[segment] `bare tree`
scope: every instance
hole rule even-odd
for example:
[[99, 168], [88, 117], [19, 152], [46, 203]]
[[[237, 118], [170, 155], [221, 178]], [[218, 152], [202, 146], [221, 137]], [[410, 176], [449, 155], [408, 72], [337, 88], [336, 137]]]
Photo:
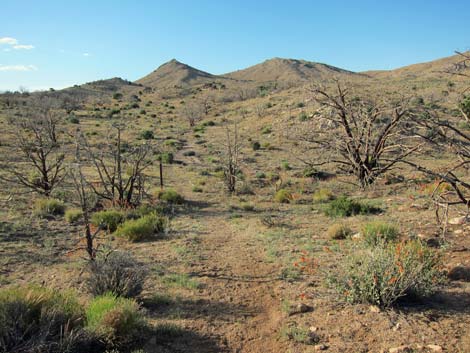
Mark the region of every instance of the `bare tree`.
[[145, 177], [144, 172], [152, 163], [151, 157], [153, 149], [151, 144], [147, 141], [145, 143], [135, 146], [131, 146], [122, 140], [122, 131], [126, 128], [122, 125], [114, 124], [106, 142], [94, 149], [86, 139], [82, 139], [85, 150], [98, 175], [99, 179], [99, 183], [89, 183], [90, 186], [97, 195], [104, 199], [110, 200], [113, 204], [121, 207], [138, 204], [144, 195], [145, 191]]
[[224, 147], [224, 151], [222, 152], [221, 157], [224, 175], [224, 181], [227, 188], [228, 192], [233, 193], [236, 189], [236, 185], [238, 174], [240, 171], [240, 154], [241, 146], [239, 140], [238, 131], [238, 127], [236, 123], [232, 133], [228, 127], [226, 129], [226, 138]]
[[101, 229], [99, 228], [93, 233], [91, 227], [90, 215], [93, 203], [93, 192], [89, 186], [90, 184], [84, 176], [80, 150], [83, 143], [79, 142], [85, 138], [79, 131], [76, 138], [76, 149], [75, 160], [69, 169], [69, 173], [76, 196], [75, 200], [78, 204], [82, 212], [82, 216], [84, 225], [85, 239], [86, 242], [85, 249], [91, 262], [95, 260], [96, 254], [96, 249], [94, 245], [94, 240]]
[[3, 176], [2, 179], [19, 184], [31, 190], [47, 196], [49, 196], [54, 189], [63, 179], [65, 175], [64, 170], [64, 159], [62, 135], [58, 129], [59, 119], [59, 112], [45, 102], [34, 106], [32, 110], [27, 112], [25, 116], [21, 117], [10, 118], [9, 123], [13, 130], [12, 143], [10, 147], [12, 151], [11, 156], [21, 155], [20, 160], [14, 160], [10, 159], [4, 163], [3, 168], [7, 172], [7, 176]]
[[351, 96], [349, 90], [336, 81], [334, 94], [321, 87], [314, 87], [310, 90], [313, 95], [312, 99], [319, 107], [315, 114], [316, 118], [305, 124], [301, 124], [296, 138], [307, 143], [312, 152], [315, 152], [315, 162], [303, 161], [313, 167], [319, 166], [331, 163], [335, 165], [340, 173], [354, 175], [362, 188], [373, 183], [379, 177], [396, 166], [400, 162], [419, 149], [420, 143], [411, 143], [415, 136], [411, 133], [408, 125], [411, 120], [412, 114], [405, 102], [397, 103], [381, 103], [371, 100], [366, 100]]
[[[451, 160], [448, 164], [439, 168], [432, 168], [426, 167], [418, 163], [407, 161], [408, 164], [437, 180], [436, 186], [432, 196], [436, 206], [436, 214], [438, 221], [444, 223], [444, 233], [445, 233], [449, 207], [459, 205], [465, 205], [467, 216], [470, 212], [470, 133], [464, 128], [469, 122], [470, 101], [465, 95], [458, 108], [461, 114], [461, 119], [443, 117], [438, 111], [429, 111], [416, 122], [423, 128], [424, 133], [420, 135], [434, 150], [449, 153]], [[446, 72], [452, 75], [457, 75], [463, 77], [470, 77], [470, 54], [457, 52], [462, 59]], [[450, 186], [450, 190], [440, 188], [444, 184]], [[444, 210], [444, 217], [439, 216], [440, 210]], [[469, 89], [467, 88], [463, 93]]]
[[183, 113], [188, 122], [190, 127], [194, 127], [198, 121], [202, 119], [203, 111], [201, 105], [194, 103], [188, 103], [184, 105]]

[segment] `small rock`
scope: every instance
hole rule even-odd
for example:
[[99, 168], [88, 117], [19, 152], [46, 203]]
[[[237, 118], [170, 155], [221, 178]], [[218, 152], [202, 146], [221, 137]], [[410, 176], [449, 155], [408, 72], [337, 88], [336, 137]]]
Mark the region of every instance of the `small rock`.
[[372, 305], [369, 307], [371, 312], [377, 313], [381, 312], [381, 310], [378, 306], [374, 305]]
[[323, 344], [317, 344], [319, 345], [315, 345], [314, 348], [315, 351], [323, 351], [328, 349], [328, 346], [327, 346]]
[[389, 349], [389, 353], [411, 353], [413, 351], [411, 347], [406, 345], [401, 346], [392, 348]]
[[308, 312], [313, 311], [313, 307], [310, 306], [303, 303], [301, 303], [291, 306], [288, 312], [289, 316], [294, 315], [300, 313], [304, 313]]
[[461, 216], [463, 217], [458, 217], [448, 220], [448, 223], [452, 225], [458, 225], [463, 224], [469, 222], [470, 219], [466, 216]]
[[318, 327], [312, 326], [309, 328], [310, 333], [311, 332], [317, 332], [318, 331]]
[[454, 234], [459, 235], [463, 233], [463, 229], [457, 229], [459, 230], [455, 230], [454, 233]]
[[427, 348], [434, 352], [442, 352], [443, 350], [443, 348], [441, 346], [433, 344], [429, 344], [428, 346], [427, 344]]
[[351, 238], [354, 239], [361, 239], [362, 237], [361, 233], [356, 233], [352, 235]]

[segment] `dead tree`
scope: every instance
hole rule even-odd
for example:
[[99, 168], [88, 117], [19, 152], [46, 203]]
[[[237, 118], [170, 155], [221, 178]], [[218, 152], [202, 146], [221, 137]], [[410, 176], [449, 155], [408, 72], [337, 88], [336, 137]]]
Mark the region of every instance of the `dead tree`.
[[351, 96], [348, 89], [336, 82], [335, 90], [332, 94], [326, 89], [319, 87], [314, 87], [309, 91], [313, 94], [312, 101], [318, 105], [318, 109], [315, 114], [315, 118], [304, 124], [297, 124], [297, 132], [295, 138], [308, 144], [307, 148], [314, 153], [315, 162], [311, 162], [301, 159], [312, 167], [316, 167], [328, 164], [335, 165], [339, 173], [354, 175], [360, 186], [365, 187], [375, 182], [380, 176], [389, 171], [406, 158], [419, 149], [420, 144], [411, 142], [415, 138], [407, 125], [412, 115], [405, 102], [395, 104], [387, 103], [380, 103]]
[[112, 130], [105, 143], [94, 147], [85, 139], [83, 139], [83, 145], [90, 160], [99, 178], [99, 183], [89, 183], [95, 194], [101, 198], [111, 201], [116, 206], [123, 207], [137, 205], [141, 200], [145, 193], [145, 177], [144, 172], [152, 163], [151, 155], [152, 156], [153, 147], [147, 140], [145, 143], [135, 146], [131, 146], [122, 140], [122, 131], [126, 128], [122, 125], [114, 124]]
[[65, 175], [64, 170], [64, 158], [62, 137], [62, 133], [58, 130], [59, 118], [60, 113], [45, 102], [34, 106], [25, 116], [12, 118], [9, 119], [9, 123], [12, 128], [11, 145], [11, 156], [20, 156], [20, 160], [11, 160], [5, 161], [3, 167], [7, 175], [2, 177], [4, 180], [18, 184], [42, 195], [49, 196], [56, 187], [63, 179]]
[[82, 212], [82, 216], [84, 227], [86, 246], [85, 244], [85, 249], [88, 255], [90, 261], [94, 261], [96, 254], [96, 249], [94, 243], [96, 237], [100, 230], [99, 228], [93, 232], [91, 226], [90, 216], [93, 205], [93, 192], [89, 186], [90, 184], [84, 176], [80, 150], [84, 136], [79, 132], [76, 137], [76, 149], [75, 160], [69, 169], [69, 173], [73, 188], [76, 195], [75, 201], [79, 206]]
[[195, 126], [198, 121], [202, 119], [203, 111], [203, 110], [200, 105], [199, 105], [195, 103], [188, 103], [184, 106], [183, 113], [189, 124], [191, 128]]
[[[416, 169], [434, 178], [437, 182], [432, 198], [436, 206], [436, 215], [438, 222], [444, 224], [444, 233], [446, 225], [449, 207], [460, 205], [465, 206], [467, 217], [470, 212], [470, 133], [464, 128], [469, 121], [467, 102], [458, 106], [461, 113], [461, 119], [443, 117], [438, 111], [429, 111], [419, 117], [416, 121], [421, 127], [424, 132], [420, 135], [423, 140], [426, 141], [433, 150], [448, 153], [451, 157], [451, 161], [446, 165], [439, 168], [430, 168], [415, 162], [406, 161]], [[461, 56], [461, 60], [446, 72], [450, 74], [470, 78], [470, 53], [456, 53]], [[441, 188], [442, 184], [450, 185], [450, 190]], [[439, 216], [441, 210], [444, 210], [444, 217]], [[466, 98], [464, 95], [464, 103]]]
[[236, 184], [239, 172], [240, 172], [240, 154], [241, 146], [239, 140], [238, 131], [238, 127], [235, 123], [235, 125], [232, 133], [228, 127], [226, 129], [226, 139], [224, 147], [224, 150], [221, 155], [221, 160], [223, 169], [224, 177], [224, 181], [227, 189], [229, 193], [234, 193], [236, 189]]

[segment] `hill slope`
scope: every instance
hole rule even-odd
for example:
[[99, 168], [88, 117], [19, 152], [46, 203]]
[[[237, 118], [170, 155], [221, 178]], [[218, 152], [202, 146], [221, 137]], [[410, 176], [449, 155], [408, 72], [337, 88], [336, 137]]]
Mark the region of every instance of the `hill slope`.
[[358, 74], [329, 65], [301, 60], [293, 59], [273, 58], [256, 65], [244, 69], [229, 73], [224, 76], [239, 80], [260, 82], [276, 82], [303, 83], [309, 81], [316, 80], [330, 79], [334, 77], [350, 77]]
[[143, 85], [154, 88], [163, 88], [179, 86], [194, 85], [213, 81], [222, 77], [220, 77], [197, 69], [174, 59], [162, 65], [149, 74], [138, 80], [136, 82]]

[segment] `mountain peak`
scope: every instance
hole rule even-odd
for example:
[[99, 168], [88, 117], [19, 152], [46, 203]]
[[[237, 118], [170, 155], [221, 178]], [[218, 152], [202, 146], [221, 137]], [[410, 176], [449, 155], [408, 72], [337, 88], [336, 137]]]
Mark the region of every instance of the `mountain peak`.
[[154, 88], [162, 88], [180, 86], [188, 84], [198, 83], [209, 80], [213, 80], [216, 76], [206, 72], [197, 69], [175, 59], [172, 59], [160, 66], [150, 74], [138, 80], [137, 83]]

